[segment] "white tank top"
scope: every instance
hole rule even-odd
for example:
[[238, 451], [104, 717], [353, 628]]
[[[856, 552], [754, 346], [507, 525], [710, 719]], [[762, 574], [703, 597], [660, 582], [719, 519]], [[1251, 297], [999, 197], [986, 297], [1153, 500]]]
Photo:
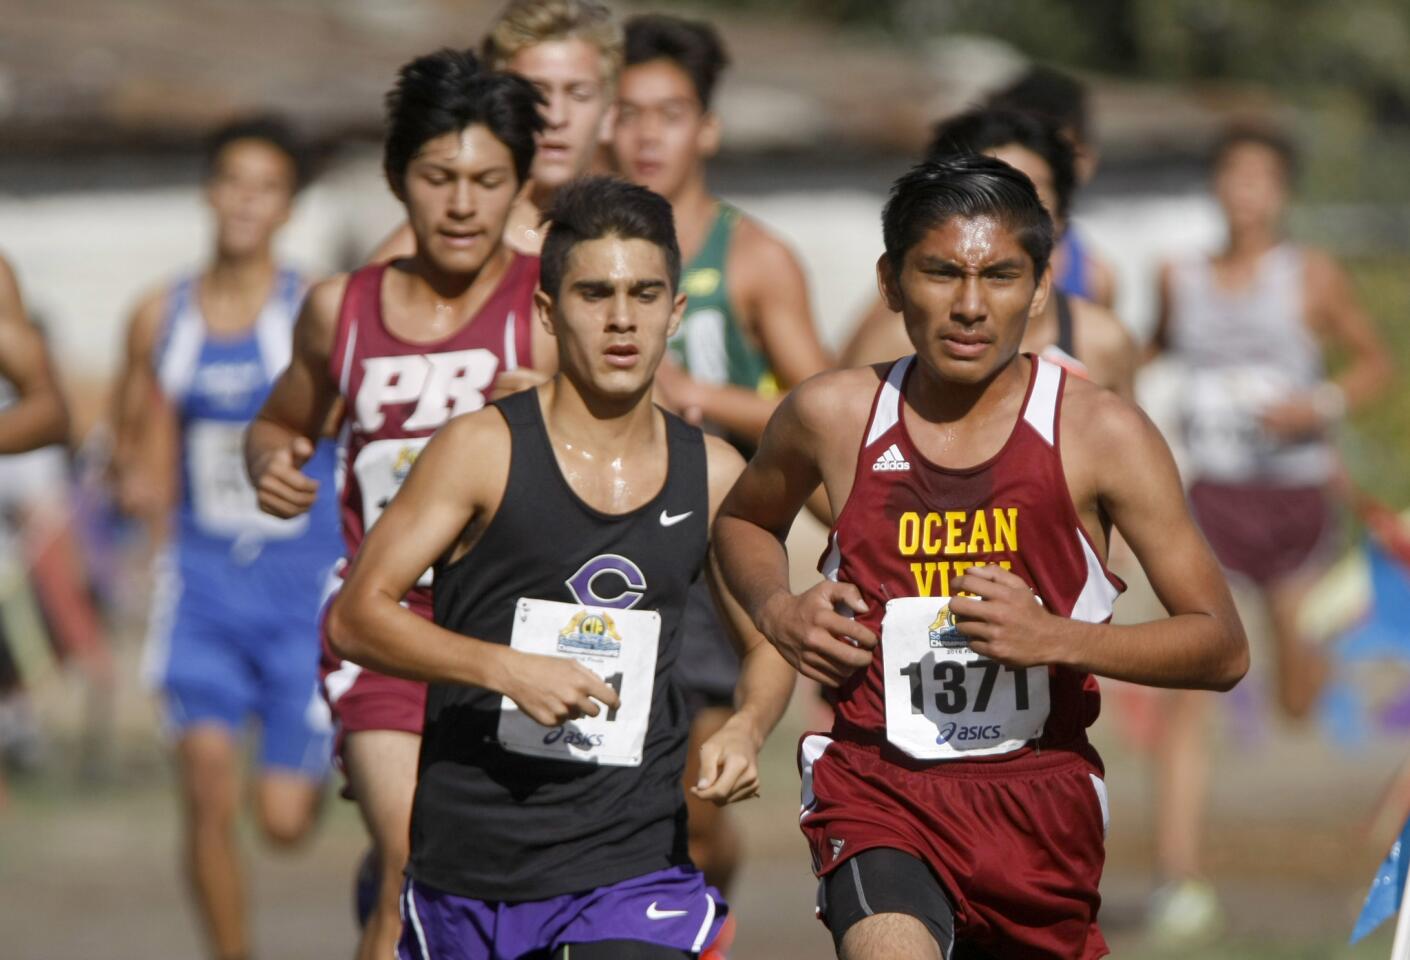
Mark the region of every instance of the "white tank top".
[[1325, 379], [1322, 350], [1306, 324], [1303, 255], [1295, 246], [1285, 243], [1264, 254], [1253, 281], [1245, 290], [1227, 291], [1217, 285], [1211, 261], [1203, 255], [1177, 264], [1173, 272], [1171, 315], [1171, 352], [1185, 367], [1186, 377], [1181, 404], [1184, 438], [1192, 478], [1229, 483], [1261, 483], [1290, 486], [1319, 485], [1329, 478], [1333, 464], [1332, 450], [1325, 436], [1289, 442], [1275, 437], [1262, 427], [1260, 415], [1268, 407], [1312, 390]]

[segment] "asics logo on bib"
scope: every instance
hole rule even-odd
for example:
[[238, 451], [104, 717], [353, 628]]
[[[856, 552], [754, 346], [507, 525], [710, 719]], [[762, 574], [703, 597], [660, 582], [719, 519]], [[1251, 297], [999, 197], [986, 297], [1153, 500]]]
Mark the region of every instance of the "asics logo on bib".
[[911, 466], [902, 453], [897, 445], [893, 443], [875, 460], [872, 467], [873, 471], [909, 471]]
[[578, 603], [618, 609], [631, 609], [642, 599], [647, 585], [644, 573], [633, 561], [620, 555], [608, 554], [595, 557], [585, 563], [565, 583]]
[[960, 725], [952, 721], [944, 724], [935, 739], [937, 745], [943, 745], [953, 740], [957, 742], [976, 741], [989, 741], [999, 739], [1003, 733], [1000, 725]]
[[401, 426], [408, 431], [430, 430], [440, 426], [453, 416], [477, 410], [484, 406], [484, 392], [490, 387], [498, 370], [499, 360], [493, 352], [482, 347], [445, 353], [372, 357], [363, 361], [363, 377], [355, 401], [356, 425], [362, 432], [375, 433], [387, 422], [383, 407], [417, 402], [416, 408]]

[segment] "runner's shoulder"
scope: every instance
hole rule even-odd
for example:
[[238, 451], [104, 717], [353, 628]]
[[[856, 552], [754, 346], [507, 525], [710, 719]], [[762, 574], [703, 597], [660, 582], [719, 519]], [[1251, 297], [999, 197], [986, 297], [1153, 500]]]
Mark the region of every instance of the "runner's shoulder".
[[1089, 449], [1094, 452], [1103, 451], [1102, 457], [1119, 456], [1119, 450], [1141, 442], [1157, 428], [1140, 407], [1106, 388], [1080, 377], [1067, 376], [1061, 411], [1061, 441], [1063, 446]]
[[339, 313], [350, 274], [338, 273], [313, 283], [306, 294], [297, 320], [296, 345], [312, 349], [320, 355], [327, 355], [332, 349], [336, 334]]
[[754, 278], [765, 280], [785, 272], [801, 274], [802, 269], [800, 260], [793, 248], [780, 236], [749, 215], [739, 212], [729, 254], [731, 270]]
[[1080, 337], [1087, 350], [1104, 359], [1121, 359], [1134, 354], [1135, 342], [1129, 331], [1113, 310], [1093, 301], [1073, 296], [1070, 300]]
[[824, 371], [809, 378], [790, 391], [785, 401], [799, 421], [820, 435], [846, 429], [855, 423], [864, 423], [870, 412], [873, 400], [880, 385], [884, 382], [892, 363], [885, 362], [859, 367]]
[[744, 469], [745, 460], [738, 450], [726, 440], [710, 434], [704, 434], [707, 476], [711, 517]]

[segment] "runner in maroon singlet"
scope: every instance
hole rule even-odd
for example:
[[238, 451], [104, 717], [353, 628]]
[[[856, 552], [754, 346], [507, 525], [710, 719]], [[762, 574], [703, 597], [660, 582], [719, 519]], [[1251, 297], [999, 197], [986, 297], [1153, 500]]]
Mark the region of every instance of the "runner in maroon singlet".
[[[408, 63], [389, 99], [385, 168], [392, 190], [404, 204], [417, 242], [413, 256], [331, 278], [312, 289], [297, 324], [292, 361], [247, 435], [246, 461], [264, 509], [280, 517], [298, 514], [310, 504], [317, 485], [299, 471], [326, 416], [340, 398], [344, 403], [345, 480], [341, 491], [343, 523], [350, 557], [389, 502], [432, 433], [452, 416], [481, 409], [500, 374], [521, 367], [555, 368], [556, 350], [548, 333], [532, 321], [539, 260], [513, 252], [501, 242], [509, 210], [523, 190], [541, 120], [538, 96], [526, 80], [483, 70], [472, 53], [444, 51]], [[425, 697], [425, 685], [380, 675], [334, 658], [324, 640], [324, 690], [337, 722], [342, 760], [351, 791], [367, 822], [381, 870], [377, 907], [368, 920], [359, 955], [363, 960], [390, 956], [400, 929], [397, 900], [404, 867]], [[405, 599], [410, 608], [430, 619], [429, 573]]]
[[[1094, 958], [1108, 953], [1097, 923], [1106, 813], [1101, 764], [1085, 733], [1099, 711], [1095, 674], [1154, 685], [1230, 688], [1247, 670], [1247, 646], [1219, 567], [1188, 516], [1174, 463], [1157, 431], [1138, 408], [1019, 349], [1027, 321], [1042, 310], [1051, 286], [1052, 224], [1028, 179], [1000, 160], [964, 155], [922, 164], [898, 181], [882, 218], [886, 249], [877, 274], [887, 305], [902, 314], [917, 354], [889, 364], [822, 374], [794, 390], [775, 413], [759, 450], [723, 506], [715, 531], [726, 578], [758, 627], [802, 673], [831, 687], [837, 715], [831, 732], [802, 740], [803, 826], [821, 882], [820, 909], [843, 958]], [[807, 494], [822, 481], [837, 517], [821, 567], [827, 580], [797, 597], [790, 592], [784, 537]], [[1121, 585], [1103, 563], [1113, 523], [1126, 537], [1172, 616], [1137, 627], [1108, 624]]]

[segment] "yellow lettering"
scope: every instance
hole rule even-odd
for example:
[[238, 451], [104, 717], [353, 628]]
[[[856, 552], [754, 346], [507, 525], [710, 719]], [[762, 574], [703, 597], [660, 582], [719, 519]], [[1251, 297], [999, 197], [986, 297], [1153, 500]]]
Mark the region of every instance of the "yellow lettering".
[[910, 567], [915, 579], [918, 596], [925, 597], [931, 596], [931, 590], [936, 566], [934, 562], [921, 563], [913, 562]]
[[994, 537], [995, 543], [994, 548], [995, 552], [1018, 552], [1018, 538], [1017, 534], [1018, 516], [1018, 508], [993, 508], [995, 525]]
[[910, 556], [915, 554], [919, 546], [920, 534], [920, 518], [916, 512], [904, 512], [900, 519], [898, 529], [898, 548], [902, 556]]
[[974, 514], [967, 552], [972, 553], [991, 553], [992, 546], [986, 516], [983, 510], [979, 510]]
[[947, 533], [944, 551], [947, 555], [963, 553], [964, 549], [960, 541], [962, 534], [962, 527], [967, 515], [962, 511], [947, 511], [944, 516], [947, 527]]
[[932, 512], [926, 514], [924, 522], [923, 549], [926, 555], [932, 556], [938, 554], [941, 549], [939, 536], [932, 537], [934, 529], [941, 525], [941, 517], [937, 514]]
[[1001, 560], [997, 562], [1001, 567], [1003, 569], [1007, 571], [1012, 571], [1012, 562], [1008, 560]]

